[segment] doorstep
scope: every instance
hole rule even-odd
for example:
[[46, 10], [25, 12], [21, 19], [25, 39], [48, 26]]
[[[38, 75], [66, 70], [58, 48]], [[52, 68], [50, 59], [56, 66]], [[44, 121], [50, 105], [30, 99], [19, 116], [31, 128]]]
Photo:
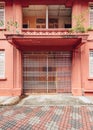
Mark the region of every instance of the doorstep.
[[71, 105], [69, 106], [78, 105], [93, 105], [93, 97], [85, 96], [78, 96], [64, 95], [60, 94], [48, 95], [49, 94], [43, 95], [44, 94], [40, 95], [28, 95], [27, 97], [27, 95], [23, 97], [21, 96], [22, 97], [18, 96], [0, 96], [0, 106], [15, 105], [20, 105], [18, 106], [23, 105], [38, 106], [47, 106], [45, 105], [52, 106], [67, 105], [67, 106]]
[[35, 106], [62, 106], [66, 105], [67, 106], [82, 105], [93, 105], [93, 100], [89, 99], [88, 97], [82, 96], [73, 96], [67, 95], [69, 96], [60, 94], [56, 94], [54, 95], [31, 95], [27, 96], [21, 100], [18, 104], [19, 105]]

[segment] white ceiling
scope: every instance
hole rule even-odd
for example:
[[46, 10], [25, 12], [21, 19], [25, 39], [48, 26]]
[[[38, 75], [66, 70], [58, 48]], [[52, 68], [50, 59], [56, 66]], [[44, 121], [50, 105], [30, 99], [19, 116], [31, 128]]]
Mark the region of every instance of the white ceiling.
[[[42, 16], [46, 15], [46, 10], [47, 6], [45, 5], [30, 5], [29, 7], [25, 8], [23, 8], [23, 15], [26, 16], [41, 16], [44, 15]], [[71, 8], [65, 8], [65, 6], [63, 5], [49, 5], [48, 8], [48, 12], [49, 16], [57, 16], [55, 17], [60, 16], [70, 16], [71, 14]]]

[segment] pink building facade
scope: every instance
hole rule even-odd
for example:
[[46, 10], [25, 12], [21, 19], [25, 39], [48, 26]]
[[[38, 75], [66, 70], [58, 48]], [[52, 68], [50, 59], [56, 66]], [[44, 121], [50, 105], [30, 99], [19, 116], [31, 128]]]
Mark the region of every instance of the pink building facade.
[[5, 0], [0, 2], [0, 96], [10, 96], [15, 96], [24, 94], [43, 93], [70, 93], [75, 96], [86, 95], [93, 95], [93, 27], [93, 0], [86, 0], [82, 1], [78, 0], [66, 0], [68, 1], [62, 0], [55, 1], [41, 0], [43, 1], [35, 0], [37, 1], [31, 0], [22, 1], [16, 0]]

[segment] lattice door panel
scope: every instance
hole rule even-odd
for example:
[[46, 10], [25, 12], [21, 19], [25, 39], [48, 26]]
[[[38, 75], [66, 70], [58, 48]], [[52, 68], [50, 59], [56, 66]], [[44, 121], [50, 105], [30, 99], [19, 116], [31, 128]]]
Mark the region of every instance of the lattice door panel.
[[71, 53], [69, 52], [34, 52], [27, 54], [25, 53], [23, 56], [24, 61], [23, 64], [23, 76], [24, 92], [29, 93], [57, 93], [67, 93], [71, 92]]
[[61, 55], [56, 57], [55, 64], [56, 62], [56, 78], [57, 76], [56, 80], [57, 78], [57, 84], [56, 82], [57, 86], [57, 92], [59, 93], [63, 93], [61, 92], [66, 93], [70, 93], [71, 91], [71, 53], [64, 53]]
[[23, 64], [24, 68], [23, 66], [24, 71], [23, 69], [24, 75], [23, 73], [24, 77], [23, 75], [24, 80], [23, 78], [24, 84], [24, 90], [26, 93], [30, 93], [30, 92], [32, 93], [47, 92], [47, 66], [46, 66], [47, 64], [46, 57], [45, 55], [29, 54], [24, 54], [24, 66]]
[[49, 86], [48, 87], [48, 92], [51, 92], [52, 89], [52, 91], [56, 90], [57, 93], [70, 93], [71, 91], [71, 52], [55, 52], [55, 53], [48, 55], [48, 69], [49, 67], [48, 72], [48, 80], [49, 78], [48, 83]]

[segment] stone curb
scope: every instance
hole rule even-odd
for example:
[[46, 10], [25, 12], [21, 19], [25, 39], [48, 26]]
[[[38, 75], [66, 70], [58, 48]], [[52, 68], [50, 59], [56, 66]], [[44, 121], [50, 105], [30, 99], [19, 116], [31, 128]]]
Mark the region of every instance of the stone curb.
[[10, 97], [2, 96], [4, 97], [0, 97], [0, 106], [13, 105], [17, 104], [20, 100], [20, 97], [18, 96]]

